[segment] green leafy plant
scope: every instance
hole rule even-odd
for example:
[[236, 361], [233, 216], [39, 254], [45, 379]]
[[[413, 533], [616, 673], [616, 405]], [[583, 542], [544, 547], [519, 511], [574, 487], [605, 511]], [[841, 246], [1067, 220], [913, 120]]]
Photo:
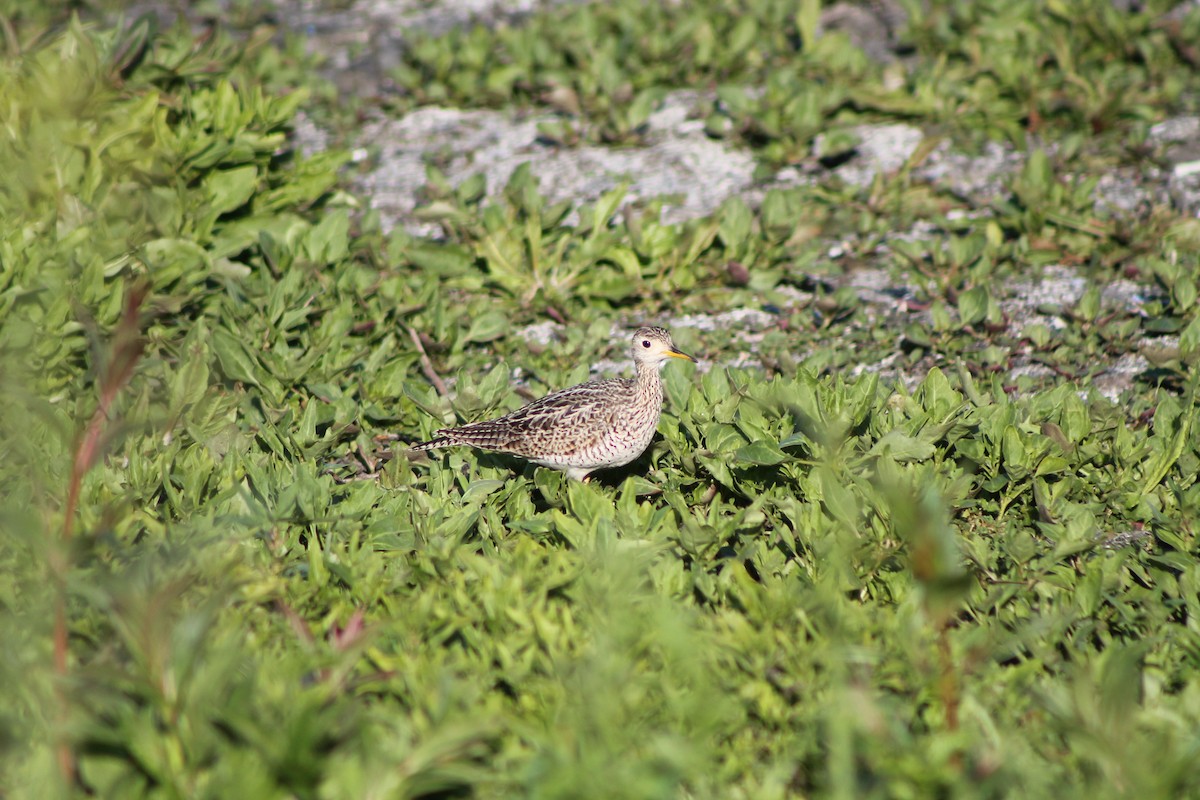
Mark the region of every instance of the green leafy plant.
[[[561, 9], [499, 31], [458, 32], [409, 57], [440, 97], [498, 104], [568, 88], [617, 143], [637, 140], [637, 93], [711, 80], [727, 121], [768, 131], [757, 143], [769, 161], [799, 159], [815, 129], [870, 113], [948, 119], [985, 137], [1039, 130], [1069, 129], [1078, 144], [1033, 158], [984, 220], [947, 213], [973, 203], [922, 189], [909, 168], [862, 188], [829, 183], [770, 189], [757, 205], [735, 198], [704, 220], [663, 224], [653, 200], [631, 207], [619, 188], [579, 210], [549, 203], [525, 170], [489, 201], [481, 178], [453, 187], [432, 169], [422, 209], [447, 231], [439, 242], [381, 229], [339, 185], [340, 152], [301, 157], [289, 148], [288, 126], [305, 95], [265, 89], [286, 59], [263, 42], [71, 23], [43, 39], [22, 28], [0, 74], [0, 217], [0, 682], [0, 783], [8, 795], [150, 797], [583, 796], [757, 798], [807, 796], [1185, 796], [1192, 791], [1200, 718], [1198, 603], [1195, 266], [1186, 219], [1094, 225], [1080, 164], [1098, 155], [1078, 143], [1094, 123], [1097, 149], [1142, 119], [1111, 92], [1160, 110], [1189, 79], [1142, 16], [1099, 12], [1079, 25], [1029, 4], [913, 11], [917, 100], [898, 108], [840, 36], [817, 36], [816, 3], [614, 4]], [[583, 486], [554, 472], [463, 449], [419, 459], [404, 442], [587, 378], [590, 364], [626, 357], [613, 323], [696, 315], [672, 326], [681, 346], [709, 361], [702, 372], [667, 371], [660, 436], [640, 460]], [[1005, 279], [1078, 250], [1090, 290], [1040, 310], [1045, 321], [1009, 330]], [[912, 291], [886, 321], [848, 278], [883, 243]], [[1098, 361], [1160, 346], [1163, 366], [1113, 401], [1088, 384]], [[1137, 304], [1112, 306], [1102, 286], [1116, 275], [1142, 279]], [[904, 246], [892, 231], [929, 214], [946, 227]], [[1005, 368], [1019, 355], [1053, 368], [1052, 377], [1011, 381]], [[707, 324], [721, 311], [755, 312], [755, 326]], [[565, 321], [542, 340], [520, 326], [555, 314]], [[541, 39], [557, 23], [575, 63]], [[770, 73], [778, 73], [767, 101], [744, 90]], [[1051, 104], [1077, 77], [1086, 91]], [[829, 82], [788, 97], [807, 78]], [[514, 40], [533, 55], [509, 62]]]

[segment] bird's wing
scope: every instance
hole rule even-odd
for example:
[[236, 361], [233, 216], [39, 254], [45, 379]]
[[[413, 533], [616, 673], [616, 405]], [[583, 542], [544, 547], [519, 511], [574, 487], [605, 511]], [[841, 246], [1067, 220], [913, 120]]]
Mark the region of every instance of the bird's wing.
[[629, 380], [613, 379], [585, 383], [549, 394], [498, 419], [517, 428], [527, 428], [531, 430], [544, 430], [562, 425], [570, 425], [588, 421], [609, 408], [619, 404], [630, 394]]
[[585, 383], [549, 394], [498, 419], [478, 422], [440, 432], [464, 443], [483, 448], [523, 451], [522, 443], [534, 438], [542, 438], [553, 431], [577, 429], [583, 431], [605, 426], [617, 409], [627, 405], [625, 398], [631, 398], [631, 381], [612, 379]]

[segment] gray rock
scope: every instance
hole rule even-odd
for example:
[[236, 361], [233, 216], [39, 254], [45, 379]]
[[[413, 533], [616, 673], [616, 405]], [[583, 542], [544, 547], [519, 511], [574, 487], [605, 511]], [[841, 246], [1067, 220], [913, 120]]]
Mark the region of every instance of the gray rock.
[[914, 169], [914, 176], [946, 189], [961, 197], [980, 203], [991, 201], [1006, 195], [1005, 181], [1022, 167], [1025, 158], [1022, 153], [993, 141], [987, 142], [981, 153], [974, 155], [953, 151], [950, 141], [943, 141], [933, 151], [928, 159]]
[[[889, 174], [900, 170], [924, 138], [924, 133], [921, 129], [902, 124], [860, 125], [850, 130], [859, 139], [855, 157], [835, 170], [838, 177], [855, 186], [869, 186], [878, 173]], [[814, 149], [820, 151], [823, 136], [818, 136], [814, 142]]]
[[694, 97], [690, 92], [669, 99], [652, 118], [647, 135], [650, 143], [642, 147], [615, 149], [594, 146], [566, 147], [544, 141], [538, 134], [538, 123], [559, 120], [550, 113], [524, 117], [493, 111], [467, 111], [432, 107], [419, 109], [399, 119], [378, 119], [365, 126], [358, 141], [379, 151], [377, 168], [358, 179], [357, 188], [371, 198], [372, 205], [381, 212], [384, 229], [400, 224], [416, 235], [436, 234], [434, 227], [413, 218], [420, 188], [426, 184], [426, 164], [433, 159], [454, 186], [476, 173], [484, 173], [489, 193], [501, 189], [517, 167], [528, 162], [539, 181], [540, 190], [551, 202], [592, 200], [623, 182], [628, 182], [627, 203], [664, 196], [679, 198], [663, 207], [664, 222], [676, 222], [712, 213], [726, 199], [751, 185], [755, 162], [749, 154], [705, 137], [701, 121], [691, 120], [682, 108]]
[[873, 61], [886, 64], [896, 60], [897, 35], [907, 23], [908, 11], [896, 0], [871, 0], [857, 3], [837, 2], [822, 11], [818, 28], [819, 33], [841, 32]]

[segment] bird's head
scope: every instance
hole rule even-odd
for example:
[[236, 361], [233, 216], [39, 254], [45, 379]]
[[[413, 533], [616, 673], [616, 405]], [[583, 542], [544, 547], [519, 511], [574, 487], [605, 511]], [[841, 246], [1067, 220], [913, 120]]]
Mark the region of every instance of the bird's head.
[[632, 350], [634, 360], [639, 364], [646, 364], [660, 366], [672, 358], [677, 358], [695, 362], [694, 358], [678, 350], [675, 346], [669, 333], [664, 328], [647, 326], [639, 328], [634, 334]]

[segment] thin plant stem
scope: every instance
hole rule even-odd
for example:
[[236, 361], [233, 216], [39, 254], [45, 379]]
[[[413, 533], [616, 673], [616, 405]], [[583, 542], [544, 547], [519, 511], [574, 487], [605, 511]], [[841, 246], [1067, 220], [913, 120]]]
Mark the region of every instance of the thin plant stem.
[[98, 404], [82, 433], [75, 448], [65, 503], [59, 546], [51, 551], [50, 568], [56, 591], [53, 636], [53, 663], [57, 681], [56, 691], [62, 726], [56, 748], [56, 757], [63, 780], [68, 786], [77, 779], [77, 757], [65, 731], [70, 705], [67, 683], [69, 676], [69, 633], [67, 619], [67, 580], [71, 565], [70, 553], [83, 478], [99, 458], [113, 406], [120, 391], [128, 382], [143, 351], [144, 345], [140, 328], [140, 310], [148, 291], [147, 283], [139, 282], [127, 291], [123, 311], [114, 333], [110, 357], [100, 372]]

